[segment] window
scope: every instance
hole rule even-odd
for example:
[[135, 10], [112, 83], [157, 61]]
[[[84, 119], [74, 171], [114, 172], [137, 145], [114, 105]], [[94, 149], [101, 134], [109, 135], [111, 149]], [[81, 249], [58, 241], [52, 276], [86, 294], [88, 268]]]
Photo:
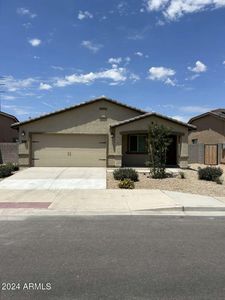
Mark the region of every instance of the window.
[[198, 139], [192, 139], [192, 144], [197, 144], [198, 143]]
[[128, 152], [133, 153], [147, 153], [147, 135], [143, 135], [144, 134], [140, 135], [129, 135], [128, 138]]

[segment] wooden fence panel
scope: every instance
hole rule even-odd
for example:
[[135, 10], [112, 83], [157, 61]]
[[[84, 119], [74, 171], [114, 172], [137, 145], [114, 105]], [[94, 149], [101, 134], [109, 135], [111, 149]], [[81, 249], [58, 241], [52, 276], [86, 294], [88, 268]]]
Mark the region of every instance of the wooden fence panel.
[[205, 164], [208, 165], [217, 165], [218, 163], [218, 146], [217, 144], [213, 145], [215, 144], [206, 144], [205, 147]]

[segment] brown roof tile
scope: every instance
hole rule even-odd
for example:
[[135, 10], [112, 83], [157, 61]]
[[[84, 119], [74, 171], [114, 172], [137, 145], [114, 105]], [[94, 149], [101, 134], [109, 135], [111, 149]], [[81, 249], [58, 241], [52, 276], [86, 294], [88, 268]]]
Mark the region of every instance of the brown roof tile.
[[118, 105], [121, 106], [134, 110], [140, 113], [140, 114], [144, 114], [147, 112], [145, 111], [140, 109], [132, 106], [127, 105], [116, 100], [111, 99], [104, 96], [101, 97], [80, 103], [67, 108], [62, 109], [48, 114], [42, 115], [38, 117], [27, 120], [22, 122], [18, 122], [12, 125], [12, 127], [17, 127], [21, 125], [25, 124], [42, 119], [47, 117], [65, 112], [71, 110], [87, 105], [94, 103], [101, 100], [104, 100]]

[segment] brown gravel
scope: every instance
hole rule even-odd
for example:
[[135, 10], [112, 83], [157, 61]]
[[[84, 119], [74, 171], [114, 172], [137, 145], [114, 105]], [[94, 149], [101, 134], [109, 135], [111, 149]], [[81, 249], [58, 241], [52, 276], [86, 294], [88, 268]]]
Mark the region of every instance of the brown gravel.
[[[175, 176], [171, 178], [161, 179], [156, 179], [148, 178], [149, 174], [139, 173], [139, 181], [135, 183], [135, 189], [157, 189], [173, 191], [204, 195], [210, 196], [221, 197], [225, 197], [225, 182], [221, 185], [214, 183], [216, 182], [211, 182], [200, 180], [198, 180], [197, 171], [197, 167], [200, 165], [195, 165], [190, 167], [195, 168], [195, 170], [182, 170], [185, 174], [186, 179], [181, 179], [180, 176]], [[119, 181], [114, 180], [113, 173], [107, 171], [107, 189], [118, 189], [118, 185]], [[223, 167], [225, 174], [225, 166], [221, 166]], [[224, 174], [223, 177], [224, 180]]]

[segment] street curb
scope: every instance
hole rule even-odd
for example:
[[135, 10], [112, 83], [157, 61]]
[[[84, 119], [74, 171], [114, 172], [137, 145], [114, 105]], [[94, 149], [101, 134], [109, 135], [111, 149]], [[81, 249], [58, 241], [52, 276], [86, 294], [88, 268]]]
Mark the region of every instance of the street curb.
[[157, 212], [164, 211], [183, 211], [181, 212], [190, 211], [204, 211], [208, 212], [212, 211], [213, 212], [220, 211], [218, 212], [223, 211], [225, 212], [225, 206], [219, 207], [209, 207], [211, 206], [205, 207], [207, 206], [191, 207], [177, 206], [175, 207], [171, 207], [155, 208], [140, 210], [135, 210], [135, 212], [153, 211], [159, 211]]

